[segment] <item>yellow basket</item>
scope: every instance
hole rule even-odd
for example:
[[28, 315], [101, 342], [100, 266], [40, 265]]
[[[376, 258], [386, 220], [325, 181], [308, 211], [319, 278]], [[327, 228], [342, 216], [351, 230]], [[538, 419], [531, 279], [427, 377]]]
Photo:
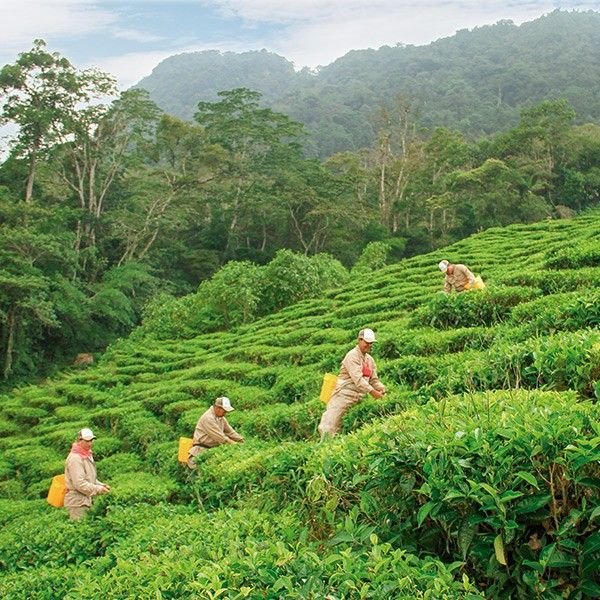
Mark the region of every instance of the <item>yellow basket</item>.
[[47, 497], [47, 502], [51, 505], [55, 507], [59, 508], [64, 506], [64, 500], [67, 490], [66, 485], [65, 478], [64, 474], [53, 476], [52, 481]]
[[481, 290], [485, 288], [485, 284], [482, 279], [481, 276], [476, 276], [472, 287], [477, 290]]
[[329, 401], [336, 386], [338, 377], [333, 374], [327, 373], [324, 376], [320, 396], [321, 401], [327, 404]]
[[185, 464], [187, 463], [189, 450], [192, 448], [193, 442], [191, 438], [183, 437], [179, 438], [178, 461]]

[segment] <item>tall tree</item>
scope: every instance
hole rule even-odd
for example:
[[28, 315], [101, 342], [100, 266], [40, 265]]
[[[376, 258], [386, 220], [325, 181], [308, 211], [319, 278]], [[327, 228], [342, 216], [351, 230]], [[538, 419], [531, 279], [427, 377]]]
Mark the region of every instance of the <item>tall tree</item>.
[[213, 179], [223, 153], [221, 148], [208, 143], [202, 127], [163, 114], [158, 125], [155, 138], [150, 148], [151, 160], [127, 170], [121, 185], [127, 192], [124, 199], [111, 212], [109, 218], [115, 243], [123, 249], [117, 264], [144, 260], [161, 232], [168, 228], [174, 234], [192, 219], [192, 214], [196, 213], [196, 220], [202, 220], [202, 207], [201, 189]]
[[143, 90], [130, 90], [122, 93], [110, 104], [89, 104], [74, 115], [71, 122], [72, 138], [64, 142], [56, 155], [61, 164], [60, 173], [63, 180], [76, 196], [81, 216], [77, 224], [76, 251], [96, 246], [97, 228], [104, 211], [107, 195], [116, 178], [124, 173], [127, 166], [135, 157], [136, 151], [146, 147], [155, 129], [159, 116], [159, 110]]
[[221, 190], [221, 198], [226, 201], [221, 203], [220, 210], [229, 214], [224, 247], [227, 252], [241, 236], [243, 227], [242, 218], [253, 213], [251, 206], [261, 185], [274, 179], [281, 168], [285, 168], [286, 163], [300, 159], [301, 153], [299, 141], [302, 135], [302, 126], [284, 115], [259, 106], [260, 93], [243, 88], [218, 93], [221, 99], [217, 102], [200, 102], [195, 118], [205, 129], [209, 142], [220, 145], [227, 153], [227, 160], [223, 163], [222, 174], [227, 181], [227, 187]]
[[77, 72], [68, 60], [57, 53], [49, 53], [43, 40], [37, 39], [34, 43], [32, 50], [20, 54], [15, 64], [5, 65], [0, 72], [0, 89], [3, 94], [0, 124], [13, 123], [19, 128], [13, 143], [13, 153], [27, 161], [29, 165], [24, 197], [26, 203], [31, 201], [37, 164], [47, 150], [53, 146], [65, 132], [65, 124], [78, 101], [82, 99], [82, 90]]

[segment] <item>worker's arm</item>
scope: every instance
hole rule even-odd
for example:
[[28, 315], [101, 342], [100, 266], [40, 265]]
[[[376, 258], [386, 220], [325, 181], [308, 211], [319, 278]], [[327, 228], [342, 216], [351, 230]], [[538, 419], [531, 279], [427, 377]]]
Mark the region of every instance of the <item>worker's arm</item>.
[[226, 419], [224, 419], [224, 432], [227, 437], [236, 442], [243, 442], [244, 438], [233, 428], [230, 425]]
[[472, 271], [465, 266], [463, 265], [456, 265], [455, 268], [456, 269], [460, 270], [462, 274], [468, 282], [471, 287], [474, 283], [475, 277]]
[[385, 393], [385, 387], [379, 379], [377, 373], [375, 362], [371, 359], [372, 368], [373, 370], [372, 375], [369, 380], [369, 382], [375, 390]]
[[442, 290], [446, 293], [450, 293], [452, 291], [452, 287], [447, 278], [446, 278], [444, 282], [444, 290]]

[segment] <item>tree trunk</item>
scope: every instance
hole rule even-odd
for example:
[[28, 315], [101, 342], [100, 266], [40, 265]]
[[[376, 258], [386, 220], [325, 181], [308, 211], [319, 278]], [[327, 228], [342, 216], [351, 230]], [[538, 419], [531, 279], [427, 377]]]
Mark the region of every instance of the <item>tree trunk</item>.
[[25, 202], [29, 204], [31, 200], [33, 190], [33, 186], [36, 168], [36, 149], [34, 148], [32, 152], [31, 157], [29, 172], [26, 184], [25, 198]]
[[7, 318], [7, 326], [8, 332], [4, 365], [3, 374], [4, 379], [8, 379], [9, 375], [12, 373], [13, 353], [16, 324], [16, 305], [12, 304], [9, 310]]

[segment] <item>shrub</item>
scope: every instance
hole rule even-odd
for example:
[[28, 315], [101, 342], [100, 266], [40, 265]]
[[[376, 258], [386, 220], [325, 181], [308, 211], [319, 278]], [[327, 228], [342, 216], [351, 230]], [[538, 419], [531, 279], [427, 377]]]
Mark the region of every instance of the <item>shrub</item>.
[[380, 269], [386, 265], [387, 259], [392, 247], [389, 243], [378, 241], [369, 242], [362, 252], [352, 269], [352, 275], [355, 276], [365, 275], [375, 270]]
[[142, 471], [142, 462], [140, 458], [137, 454], [119, 452], [96, 462], [98, 474], [102, 481], [108, 482], [112, 478], [120, 473], [127, 472]]
[[101, 515], [105, 513], [108, 507], [141, 503], [154, 504], [167, 501], [177, 492], [177, 485], [171, 478], [138, 471], [122, 472], [114, 476], [110, 483], [111, 487], [110, 493], [96, 497], [89, 515]]
[[594, 290], [586, 293], [574, 292], [544, 297], [519, 306], [514, 309], [510, 319], [511, 323], [527, 326], [521, 328], [521, 336], [527, 337], [539, 332], [544, 333], [563, 330], [575, 330], [587, 327], [598, 327], [600, 323], [600, 292]]
[[273, 260], [263, 268], [260, 285], [262, 289], [260, 293], [261, 314], [267, 314], [304, 299], [313, 297], [319, 293], [319, 285], [324, 285], [324, 281], [319, 281], [319, 272], [311, 265], [311, 259], [306, 256], [294, 253], [288, 250], [279, 250]]
[[100, 540], [97, 534], [98, 524], [87, 517], [78, 523], [70, 522], [65, 509], [55, 509], [46, 504], [46, 512], [37, 514], [32, 520], [31, 514], [24, 514], [4, 524], [0, 544], [0, 568], [6, 572], [11, 572], [39, 567], [61, 567], [67, 565], [80, 564], [100, 553]]
[[595, 267], [600, 266], [600, 248], [597, 240], [585, 242], [567, 246], [557, 251], [553, 249], [546, 252], [545, 259], [545, 267], [551, 269], [577, 269], [583, 267]]
[[19, 475], [23, 482], [28, 485], [43, 479], [47, 480], [47, 485], [49, 486], [51, 477], [63, 471], [66, 454], [61, 454], [50, 448], [37, 446], [28, 440], [27, 444], [6, 451], [4, 456], [19, 471]]
[[243, 435], [263, 439], [305, 439], [314, 435], [319, 418], [324, 406], [320, 400], [314, 400], [303, 403], [295, 403], [291, 405], [275, 403], [255, 411], [234, 412], [229, 419], [232, 425]]
[[415, 311], [410, 321], [410, 326], [415, 327], [422, 325], [428, 325], [441, 329], [445, 329], [453, 327], [471, 327], [484, 325], [489, 326], [506, 320], [509, 316], [513, 307], [523, 302], [527, 302], [540, 295], [540, 291], [534, 288], [512, 287], [497, 287], [492, 290], [488, 289], [457, 294], [437, 294], [423, 307]]

